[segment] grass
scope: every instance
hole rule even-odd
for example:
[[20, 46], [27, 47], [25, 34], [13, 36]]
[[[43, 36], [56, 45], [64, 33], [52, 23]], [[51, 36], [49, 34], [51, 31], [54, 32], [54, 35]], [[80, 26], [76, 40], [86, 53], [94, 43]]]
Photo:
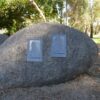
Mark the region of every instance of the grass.
[[93, 38], [93, 40], [96, 44], [100, 44], [100, 38]]

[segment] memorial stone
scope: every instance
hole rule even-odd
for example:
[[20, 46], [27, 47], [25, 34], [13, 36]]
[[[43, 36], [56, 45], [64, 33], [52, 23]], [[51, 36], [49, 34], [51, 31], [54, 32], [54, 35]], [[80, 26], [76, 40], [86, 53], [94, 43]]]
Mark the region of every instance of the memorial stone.
[[0, 47], [0, 89], [10, 88], [17, 87], [32, 87], [30, 86], [36, 87], [48, 85], [59, 84], [73, 79], [79, 75], [88, 71], [89, 68], [91, 67], [95, 60], [98, 52], [96, 44], [85, 34], [77, 30], [64, 25], [56, 24], [44, 23], [40, 23], [42, 24], [35, 24], [18, 31], [4, 42]]

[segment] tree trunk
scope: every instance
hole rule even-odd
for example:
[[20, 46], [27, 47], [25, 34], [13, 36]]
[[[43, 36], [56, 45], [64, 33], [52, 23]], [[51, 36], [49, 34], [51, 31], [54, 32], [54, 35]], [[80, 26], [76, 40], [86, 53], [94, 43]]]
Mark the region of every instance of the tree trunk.
[[61, 6], [60, 13], [60, 24], [64, 23], [63, 22], [62, 20], [63, 18], [63, 11], [62, 13], [63, 8]]
[[93, 23], [91, 23], [90, 28], [90, 38], [93, 38]]
[[46, 18], [42, 11], [38, 6], [34, 0], [29, 0], [30, 2], [33, 6], [34, 7], [35, 7], [37, 11], [38, 11], [40, 15], [46, 23]]

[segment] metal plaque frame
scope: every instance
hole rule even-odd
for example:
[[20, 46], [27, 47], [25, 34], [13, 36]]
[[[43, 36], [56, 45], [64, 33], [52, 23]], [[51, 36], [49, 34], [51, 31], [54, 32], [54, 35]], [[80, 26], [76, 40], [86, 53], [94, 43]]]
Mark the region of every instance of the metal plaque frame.
[[40, 39], [30, 39], [28, 42], [28, 46], [27, 50], [28, 48], [27, 57], [27, 61], [40, 62], [43, 60], [42, 46], [42, 40]]
[[51, 57], [66, 57], [67, 54], [66, 53], [67, 46], [66, 41], [66, 35], [64, 34], [56, 34], [52, 36], [51, 43], [51, 54], [50, 52]]

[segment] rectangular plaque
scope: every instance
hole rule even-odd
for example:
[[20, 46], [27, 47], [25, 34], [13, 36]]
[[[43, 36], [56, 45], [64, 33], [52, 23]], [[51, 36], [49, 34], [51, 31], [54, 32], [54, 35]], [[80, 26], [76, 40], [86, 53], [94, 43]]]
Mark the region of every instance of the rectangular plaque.
[[64, 34], [59, 34], [52, 36], [51, 50], [51, 56], [54, 57], [66, 57], [66, 35]]
[[27, 61], [33, 61], [38, 62], [42, 61], [42, 40], [40, 39], [32, 39], [34, 40], [29, 40], [28, 47]]

